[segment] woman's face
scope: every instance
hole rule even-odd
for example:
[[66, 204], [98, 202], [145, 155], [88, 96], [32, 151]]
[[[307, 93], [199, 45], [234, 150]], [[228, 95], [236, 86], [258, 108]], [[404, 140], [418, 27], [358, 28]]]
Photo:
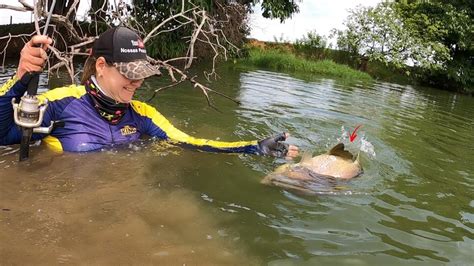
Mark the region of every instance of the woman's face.
[[143, 83], [143, 79], [135, 80], [131, 80], [125, 77], [113, 66], [108, 65], [103, 57], [99, 57], [96, 62], [96, 78], [100, 86], [108, 96], [119, 102], [123, 103], [127, 103], [131, 101], [135, 92]]

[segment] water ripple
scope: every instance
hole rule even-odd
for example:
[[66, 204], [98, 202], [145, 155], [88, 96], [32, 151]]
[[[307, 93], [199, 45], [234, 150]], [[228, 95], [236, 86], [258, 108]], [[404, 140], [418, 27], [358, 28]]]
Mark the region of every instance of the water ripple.
[[[365, 175], [350, 183], [348, 189], [354, 194], [338, 194], [334, 197], [329, 193], [319, 194], [317, 198], [297, 195], [291, 192], [284, 192], [280, 203], [276, 205], [279, 213], [269, 221], [269, 226], [282, 234], [303, 239], [306, 252], [319, 255], [338, 254], [382, 253], [404, 259], [441, 262], [456, 261], [466, 263], [465, 259], [455, 256], [460, 246], [463, 254], [468, 254], [465, 249], [473, 246], [473, 229], [467, 225], [473, 213], [471, 209], [463, 208], [471, 201], [474, 185], [474, 167], [468, 161], [474, 161], [474, 147], [473, 124], [474, 103], [471, 97], [389, 83], [377, 83], [372, 87], [357, 85], [342, 85], [333, 80], [322, 80], [306, 82], [282, 74], [265, 71], [255, 71], [241, 74], [241, 88], [239, 96], [243, 106], [236, 111], [243, 124], [265, 125], [269, 132], [289, 129], [302, 149], [322, 152], [342, 136], [340, 128], [353, 128], [358, 124], [363, 124], [363, 130], [359, 133], [373, 143], [377, 158], [363, 157]], [[286, 249], [293, 255], [304, 257], [301, 251]], [[246, 157], [249, 164], [257, 163]], [[272, 172], [272, 166], [265, 169]]]

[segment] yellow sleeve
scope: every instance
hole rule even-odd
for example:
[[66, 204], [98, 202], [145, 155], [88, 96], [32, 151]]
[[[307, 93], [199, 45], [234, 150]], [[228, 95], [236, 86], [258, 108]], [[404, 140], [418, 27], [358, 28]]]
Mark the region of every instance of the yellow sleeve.
[[169, 140], [171, 143], [184, 144], [184, 146], [191, 146], [200, 150], [206, 151], [221, 152], [253, 153], [254, 154], [259, 153], [258, 141], [243, 141], [231, 142], [217, 141], [192, 137], [176, 128], [160, 113], [154, 108], [144, 103], [137, 101], [132, 101], [132, 107], [144, 120], [146, 130], [149, 135]]

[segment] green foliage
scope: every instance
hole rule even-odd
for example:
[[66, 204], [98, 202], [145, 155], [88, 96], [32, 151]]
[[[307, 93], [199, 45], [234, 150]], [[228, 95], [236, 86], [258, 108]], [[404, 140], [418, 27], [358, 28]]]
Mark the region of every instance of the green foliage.
[[297, 39], [294, 44], [296, 50], [297, 49], [310, 49], [327, 48], [328, 44], [327, 38], [324, 36], [320, 35], [315, 31], [310, 31], [304, 36], [300, 39]]
[[[339, 64], [346, 65], [353, 69], [358, 69], [360, 62], [360, 58], [346, 51], [336, 50], [329, 48], [299, 48], [294, 45], [286, 43], [279, 43], [265, 42], [267, 43], [253, 44], [248, 45], [254, 48], [254, 49], [264, 47], [269, 50], [277, 51], [283, 54], [292, 53], [298, 58], [303, 58], [310, 61], [316, 61], [329, 60]], [[401, 84], [409, 84], [413, 83], [413, 78], [407, 75], [406, 71], [411, 71], [411, 69], [397, 69], [395, 66], [376, 61], [367, 62], [364, 72], [370, 75], [372, 78], [389, 82], [393, 82]], [[248, 50], [247, 55], [248, 57], [249, 51]]]
[[[185, 0], [183, 9], [187, 10], [196, 6], [204, 10], [218, 21], [206, 30], [210, 32], [222, 32], [225, 37], [232, 45], [228, 45], [227, 56], [235, 55], [235, 47], [241, 47], [250, 30], [247, 15], [252, 11], [252, 7], [261, 2], [263, 16], [269, 18], [277, 18], [283, 21], [299, 11], [295, 0]], [[190, 22], [181, 17], [165, 25], [160, 33], [152, 38], [147, 44], [149, 55], [156, 58], [166, 59], [183, 56], [187, 53], [189, 38], [195, 25], [188, 24], [183, 26], [183, 23]], [[150, 0], [133, 0], [131, 6], [127, 4], [128, 11], [125, 11], [124, 15], [130, 15], [129, 22], [143, 33], [148, 33], [167, 18], [181, 11], [183, 0], [166, 0], [162, 1]], [[114, 6], [107, 0], [92, 1], [89, 15], [93, 21], [103, 21], [110, 25], [113, 21], [109, 14], [116, 13]], [[202, 41], [197, 41], [195, 48], [195, 55], [202, 57], [213, 56], [215, 51]], [[98, 34], [103, 30], [100, 28], [88, 30]], [[107, 8], [107, 12], [99, 11], [104, 4]], [[227, 45], [221, 38], [220, 44]], [[206, 37], [201, 39], [206, 41]]]
[[[226, 42], [227, 41], [237, 46], [242, 45], [245, 36], [249, 31], [246, 21], [248, 11], [241, 5], [236, 4], [232, 1], [222, 0], [194, 0], [185, 2], [184, 10], [188, 10], [196, 6], [207, 11], [207, 15], [213, 17], [216, 21], [210, 27], [208, 23], [204, 25], [203, 31], [216, 33], [215, 36], [220, 35], [220, 44], [227, 46], [228, 56], [237, 50]], [[185, 55], [188, 48], [190, 37], [197, 25], [182, 17], [177, 17], [160, 28], [159, 34], [155, 34], [147, 44], [147, 48], [150, 56], [165, 59], [180, 57]], [[150, 0], [133, 0], [134, 8], [130, 22], [143, 31], [148, 33], [168, 18], [180, 12], [182, 8], [182, 0], [176, 0], [158, 1]], [[209, 40], [201, 35], [195, 45], [195, 56], [202, 57], [214, 56], [214, 51], [205, 41], [218, 42], [211, 36]], [[223, 40], [222, 34], [226, 36], [226, 41]]]
[[[181, 9], [181, 1], [176, 1], [172, 0], [168, 1], [152, 1], [134, 0], [133, 3], [134, 8], [131, 19], [131, 23], [135, 25], [138, 29], [141, 27], [143, 32], [150, 32], [163, 21], [174, 14], [179, 13]], [[180, 27], [178, 23], [185, 23], [182, 19], [178, 18], [177, 20], [169, 23], [163, 27], [166, 30], [175, 29], [154, 37], [151, 41], [147, 43], [147, 51], [150, 56], [165, 59], [182, 56], [186, 53], [186, 47], [182, 38], [184, 36], [189, 36], [193, 30], [189, 27]], [[186, 0], [185, 4], [185, 8], [191, 8], [190, 4]]]
[[262, 14], [263, 17], [273, 19], [280, 19], [281, 22], [289, 18], [294, 14], [299, 12], [298, 6], [294, 0], [261, 0], [263, 1], [257, 0], [237, 0], [237, 2], [243, 4], [247, 6], [249, 11], [251, 11], [251, 7], [256, 5], [256, 4], [261, 2], [261, 6], [263, 11]]
[[454, 0], [435, 0], [431, 1], [399, 1], [395, 6], [398, 12], [402, 17], [408, 30], [413, 34], [426, 41], [431, 42], [436, 42], [441, 46], [448, 50], [451, 59], [445, 62], [443, 69], [437, 69], [425, 68], [421, 70], [419, 74], [421, 79], [427, 83], [434, 85], [442, 85], [448, 88], [459, 87], [469, 91], [474, 92], [474, 1]]
[[347, 30], [335, 32], [338, 38], [338, 46], [339, 48], [362, 56], [370, 61], [378, 61], [394, 65], [402, 69], [407, 64], [413, 64], [422, 68], [439, 69], [443, 67], [446, 61], [450, 59], [449, 54], [449, 50], [438, 42], [432, 41], [427, 41], [407, 31], [401, 16], [395, 10], [392, 3], [383, 2], [374, 7], [359, 7], [350, 11], [350, 14], [345, 23]]
[[393, 2], [383, 2], [374, 7], [358, 7], [350, 12], [350, 16], [345, 20], [346, 29], [341, 31], [333, 30], [332, 35], [337, 37], [337, 44], [339, 49], [361, 56], [361, 62], [370, 61], [379, 61], [403, 70], [413, 66], [414, 72], [409, 71], [417, 78], [436, 86], [460, 87], [466, 89], [472, 88], [474, 79], [472, 75], [474, 33], [472, 4], [461, 0], [442, 1], [404, 0]]
[[345, 65], [341, 65], [329, 60], [312, 61], [300, 58], [289, 52], [286, 52], [282, 50], [272, 49], [267, 50], [257, 49], [254, 48], [249, 50], [249, 56], [243, 60], [244, 63], [253, 65], [258, 67], [267, 68], [283, 71], [303, 72], [315, 74], [350, 80], [369, 81], [373, 79], [366, 73], [355, 70]]
[[285, 19], [289, 18], [295, 13], [299, 12], [299, 10], [297, 4], [292, 0], [263, 0], [262, 3], [262, 7], [263, 11], [262, 15], [266, 18], [279, 18], [282, 23]]

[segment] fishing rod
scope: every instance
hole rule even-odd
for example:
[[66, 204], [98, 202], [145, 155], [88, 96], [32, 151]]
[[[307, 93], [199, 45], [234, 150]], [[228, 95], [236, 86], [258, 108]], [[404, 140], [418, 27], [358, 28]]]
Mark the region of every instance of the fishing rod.
[[[48, 105], [47, 101], [41, 105], [37, 95], [40, 72], [29, 72], [24, 74], [22, 80], [28, 83], [26, 94], [22, 96], [20, 102], [16, 104], [16, 98], [12, 99], [12, 102], [14, 114], [14, 120], [21, 130], [21, 141], [20, 146], [19, 161], [23, 161], [29, 158], [29, 144], [33, 133], [48, 134], [56, 127], [61, 126], [62, 123], [58, 121], [53, 121], [49, 127], [39, 127], [43, 121], [44, 113]], [[50, 21], [56, 2], [56, 0], [53, 1], [51, 5], [43, 32], [46, 36]], [[40, 47], [42, 46], [33, 44], [34, 47]]]

